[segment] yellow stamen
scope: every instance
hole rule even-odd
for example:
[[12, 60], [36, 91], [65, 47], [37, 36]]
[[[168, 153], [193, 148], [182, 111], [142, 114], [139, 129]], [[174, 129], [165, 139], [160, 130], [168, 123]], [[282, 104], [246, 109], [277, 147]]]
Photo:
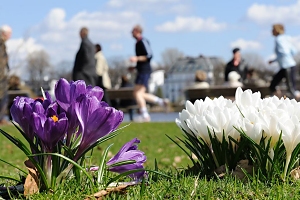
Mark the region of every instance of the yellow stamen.
[[55, 115], [54, 115], [51, 117], [55, 123], [56, 122], [58, 121], [58, 117]]

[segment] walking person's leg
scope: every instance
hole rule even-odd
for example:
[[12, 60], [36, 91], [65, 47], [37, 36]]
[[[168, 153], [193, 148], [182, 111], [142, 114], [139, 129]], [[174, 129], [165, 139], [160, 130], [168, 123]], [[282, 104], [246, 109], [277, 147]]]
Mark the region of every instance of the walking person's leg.
[[[154, 103], [159, 105], [165, 108], [165, 111], [168, 111], [169, 104], [169, 100], [160, 98], [152, 94], [146, 92], [147, 90], [148, 85], [148, 81], [150, 77], [150, 74], [138, 74], [135, 82], [136, 84], [134, 88], [134, 96], [138, 105], [141, 116], [140, 115], [137, 119], [139, 120], [133, 120], [136, 121], [150, 121], [150, 116], [147, 109], [146, 104], [146, 102]], [[144, 120], [140, 120], [141, 117]]]
[[285, 74], [286, 82], [288, 89], [292, 96], [292, 98], [297, 98], [296, 92], [295, 89], [295, 75], [294, 71], [295, 71], [294, 69], [296, 68], [292, 67], [290, 68], [285, 69]]
[[269, 88], [272, 94], [275, 94], [276, 92], [279, 93], [276, 90], [276, 86], [279, 84], [282, 79], [283, 78], [284, 78], [286, 74], [285, 69], [280, 69], [273, 77], [273, 78], [270, 84]]
[[146, 101], [144, 97], [145, 91], [146, 93], [146, 88], [145, 86], [140, 84], [136, 84], [134, 87], [134, 96], [136, 100], [140, 113], [140, 116], [136, 117], [134, 121], [143, 122], [147, 122], [151, 120], [146, 105]]

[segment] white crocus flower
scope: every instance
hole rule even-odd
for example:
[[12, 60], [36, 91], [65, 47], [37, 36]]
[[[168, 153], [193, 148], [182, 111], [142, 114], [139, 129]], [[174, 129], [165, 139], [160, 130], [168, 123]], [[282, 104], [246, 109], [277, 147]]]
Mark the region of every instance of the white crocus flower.
[[259, 108], [261, 105], [261, 93], [259, 92], [251, 93], [253, 92], [249, 89], [244, 91], [239, 87], [238, 87], [235, 94], [235, 102], [237, 106], [241, 109], [249, 107], [255, 107]]
[[208, 128], [210, 129], [212, 134], [215, 133], [219, 141], [222, 141], [223, 135], [223, 131], [225, 135], [225, 138], [228, 142], [228, 135], [232, 136], [233, 138], [237, 140], [239, 139], [239, 135], [237, 131], [234, 127], [236, 127], [240, 125], [240, 120], [241, 116], [239, 112], [236, 107], [228, 108], [224, 108], [222, 109], [218, 107], [214, 107], [216, 108], [208, 112], [206, 116], [204, 116], [208, 124]]
[[186, 101], [186, 110], [189, 114], [193, 115], [197, 114], [196, 111], [195, 107], [194, 106], [190, 101]]
[[208, 124], [204, 116], [195, 116], [189, 120], [188, 121], [188, 125], [195, 134], [196, 135], [204, 140], [209, 147], [211, 143], [208, 131]]
[[266, 125], [265, 121], [261, 115], [261, 113], [256, 110], [256, 109], [252, 107], [251, 109], [251, 107], [244, 113], [244, 117], [243, 119], [245, 127], [245, 132], [255, 143], [259, 144], [262, 137], [263, 127], [263, 123], [266, 127]]
[[284, 178], [285, 178], [290, 161], [292, 153], [296, 147], [300, 142], [300, 124], [297, 118], [296, 117], [292, 117], [292, 119], [289, 119], [283, 122], [281, 122], [280, 121], [279, 126], [282, 130], [282, 138], [286, 151], [286, 162], [284, 172]]
[[187, 125], [187, 118], [188, 120], [191, 116], [189, 112], [187, 110], [183, 109], [181, 113], [179, 113], [179, 118], [176, 118], [175, 123], [176, 121], [177, 126], [185, 131], [190, 134], [193, 135], [193, 134], [190, 129]]
[[268, 141], [271, 137], [271, 140], [270, 145], [272, 149], [278, 141], [281, 131], [281, 130], [279, 127], [279, 122], [285, 121], [290, 118], [286, 111], [279, 109], [271, 111], [267, 112], [265, 109], [265, 112], [262, 112], [263, 116], [263, 119], [265, 119], [265, 123], [261, 125], [263, 125], [264, 134], [266, 137], [266, 141]]

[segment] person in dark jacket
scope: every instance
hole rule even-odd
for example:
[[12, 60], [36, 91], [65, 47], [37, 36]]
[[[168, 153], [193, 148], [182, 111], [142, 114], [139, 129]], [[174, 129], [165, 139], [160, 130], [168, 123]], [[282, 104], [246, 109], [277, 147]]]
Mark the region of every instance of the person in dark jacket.
[[88, 30], [86, 27], [82, 27], [80, 31], [80, 36], [82, 40], [80, 46], [80, 47], [76, 55], [75, 60], [72, 76], [73, 81], [80, 80], [84, 80], [87, 85], [91, 85], [95, 87], [97, 78], [96, 71], [95, 49], [95, 47], [93, 43], [88, 39]]
[[7, 85], [8, 79], [8, 70], [9, 72], [8, 57], [5, 42], [9, 39], [10, 39], [12, 32], [12, 28], [7, 25], [3, 25], [0, 29], [0, 125], [6, 123], [5, 117], [7, 109], [8, 99], [7, 91], [8, 89], [8, 83]]
[[135, 25], [132, 31], [132, 36], [136, 39], [135, 50], [136, 55], [131, 57], [130, 58], [130, 62], [136, 63], [136, 67], [130, 67], [129, 70], [132, 71], [135, 69], [137, 70], [137, 74], [135, 82], [134, 91], [134, 95], [141, 114], [133, 120], [139, 122], [147, 122], [151, 121], [151, 119], [146, 106], [146, 101], [157, 104], [163, 107], [167, 111], [170, 103], [168, 99], [163, 99], [156, 96], [152, 94], [146, 92], [148, 87], [148, 83], [152, 70], [150, 63], [152, 56], [152, 51], [148, 40], [141, 35], [143, 31], [141, 25]]
[[230, 72], [235, 71], [240, 75], [242, 81], [246, 79], [247, 73], [248, 68], [246, 62], [242, 58], [240, 53], [240, 49], [238, 48], [234, 48], [232, 52], [233, 52], [233, 56], [232, 60], [229, 61], [226, 66], [225, 71], [225, 82], [227, 82], [229, 81], [228, 76]]

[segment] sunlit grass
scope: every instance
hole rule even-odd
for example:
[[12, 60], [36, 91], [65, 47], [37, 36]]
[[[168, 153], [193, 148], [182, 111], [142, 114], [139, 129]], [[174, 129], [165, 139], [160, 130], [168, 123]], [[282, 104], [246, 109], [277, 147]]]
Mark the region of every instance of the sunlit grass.
[[[141, 185], [133, 186], [127, 188], [125, 193], [113, 193], [107, 196], [106, 199], [188, 199], [288, 199], [300, 199], [300, 182], [280, 182], [265, 184], [255, 180], [247, 183], [237, 180], [231, 177], [226, 177], [222, 179], [213, 179], [209, 180], [192, 176], [184, 176], [175, 169], [182, 168], [187, 168], [191, 163], [183, 152], [171, 141], [166, 136], [166, 134], [175, 140], [176, 136], [182, 137], [182, 133], [174, 122], [168, 123], [145, 123], [141, 124], [133, 123], [123, 123], [120, 127], [128, 126], [120, 130], [120, 135], [109, 141], [94, 149], [91, 161], [91, 163], [97, 165], [102, 152], [109, 144], [114, 143], [113, 147], [110, 150], [110, 156], [114, 155], [123, 144], [135, 137], [141, 140], [139, 148], [146, 153], [147, 157], [146, 168], [153, 170], [155, 159], [157, 160], [160, 171], [172, 177], [171, 179], [159, 176], [157, 181], [152, 180], [153, 173], [149, 173], [149, 180], [144, 191]], [[46, 192], [32, 196], [31, 199], [84, 199], [98, 189], [85, 183], [78, 184], [72, 179], [65, 182], [54, 192]], [[25, 169], [23, 163], [26, 159], [26, 156], [4, 137], [0, 134], [0, 142], [2, 149], [0, 155], [2, 159], [18, 165]], [[11, 174], [17, 176], [19, 172], [3, 163], [0, 163], [0, 175], [6, 175]], [[21, 138], [17, 130], [12, 126], [0, 127], [15, 136]]]

